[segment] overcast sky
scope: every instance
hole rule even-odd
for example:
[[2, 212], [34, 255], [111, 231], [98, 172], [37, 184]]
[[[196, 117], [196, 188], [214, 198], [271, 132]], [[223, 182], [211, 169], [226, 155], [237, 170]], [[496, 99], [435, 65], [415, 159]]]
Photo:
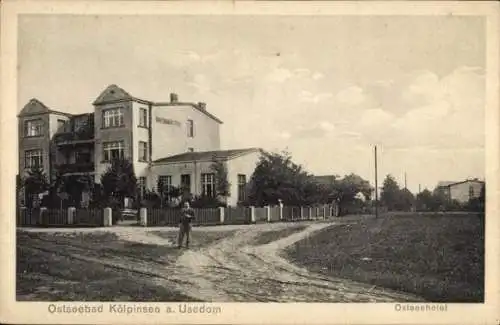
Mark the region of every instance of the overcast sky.
[[76, 113], [91, 111], [93, 101], [106, 86], [115, 83], [136, 97], [157, 101], [167, 101], [171, 92], [177, 92], [181, 101], [206, 102], [208, 110], [223, 120], [221, 139], [223, 148], [260, 147], [270, 150], [288, 149], [296, 161], [315, 174], [340, 174], [356, 173], [374, 182], [373, 144], [379, 146], [379, 180], [390, 172], [403, 185], [403, 176], [406, 170], [409, 189], [415, 192], [419, 186], [433, 188], [439, 180], [462, 180], [469, 177], [484, 177], [484, 140], [485, 44], [484, 21], [476, 17], [302, 16], [127, 16], [44, 16], [22, 17], [19, 27], [19, 110], [31, 98], [37, 98], [52, 108]]

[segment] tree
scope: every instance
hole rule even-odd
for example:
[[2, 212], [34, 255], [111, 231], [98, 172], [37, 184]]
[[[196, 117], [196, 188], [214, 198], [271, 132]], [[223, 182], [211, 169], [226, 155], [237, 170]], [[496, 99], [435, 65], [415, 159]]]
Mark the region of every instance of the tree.
[[47, 177], [42, 168], [34, 167], [29, 170], [27, 175], [22, 182], [27, 198], [28, 198], [26, 204], [28, 208], [32, 207], [33, 202], [33, 198], [37, 195], [48, 190], [50, 186]]
[[[130, 197], [135, 198], [137, 193], [137, 179], [132, 165], [128, 159], [115, 159], [107, 169], [105, 173], [101, 177], [101, 181], [104, 197], [121, 208], [123, 207], [124, 199], [126, 197]], [[112, 197], [118, 200], [117, 203]]]
[[171, 206], [175, 206], [179, 203], [175, 201], [180, 201], [180, 197], [181, 197], [183, 193], [181, 189], [178, 187], [173, 186], [168, 184], [164, 184], [163, 179], [159, 176], [157, 183], [157, 191], [160, 198], [160, 207], [163, 207], [165, 205]]
[[395, 206], [396, 210], [401, 211], [410, 211], [413, 206], [414, 206], [415, 202], [415, 197], [408, 189], [404, 188], [400, 190], [398, 194], [397, 201], [395, 202]]
[[416, 199], [417, 210], [422, 211], [430, 211], [434, 208], [435, 204], [435, 200], [433, 196], [432, 192], [427, 189], [424, 189], [423, 191], [417, 194]]
[[225, 202], [230, 195], [230, 187], [231, 185], [228, 180], [228, 173], [226, 165], [223, 161], [219, 160], [215, 157], [214, 157], [212, 162], [211, 169], [214, 173], [215, 183], [215, 196]]
[[380, 199], [383, 205], [387, 207], [388, 210], [396, 210], [398, 203], [400, 199], [400, 189], [398, 184], [392, 175], [388, 174], [383, 183], [381, 195]]
[[334, 198], [338, 205], [339, 211], [339, 215], [343, 215], [346, 210], [348, 205], [356, 202], [360, 203], [356, 197], [360, 192], [364, 196], [365, 200], [369, 200], [373, 189], [367, 180], [365, 180], [358, 175], [354, 174], [350, 174], [341, 179], [335, 181], [330, 195]]
[[270, 204], [276, 204], [281, 200], [286, 205], [303, 205], [313, 203], [313, 194], [317, 195], [317, 185], [310, 174], [303, 170], [302, 166], [294, 163], [289, 153], [285, 152], [279, 153], [263, 152], [255, 169], [250, 182], [250, 187], [248, 199], [248, 203], [258, 206]]

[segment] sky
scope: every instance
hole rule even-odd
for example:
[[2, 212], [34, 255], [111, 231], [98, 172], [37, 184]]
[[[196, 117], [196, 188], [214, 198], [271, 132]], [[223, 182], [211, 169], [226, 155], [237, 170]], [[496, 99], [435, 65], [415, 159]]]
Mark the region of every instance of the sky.
[[374, 183], [374, 145], [378, 147], [378, 173], [379, 185], [387, 174], [392, 174], [403, 187], [406, 172], [408, 189], [416, 193], [419, 187], [433, 189], [438, 181], [458, 181], [474, 177], [483, 178], [485, 159], [484, 127], [485, 105], [485, 24], [481, 17], [434, 16], [121, 16], [32, 15], [19, 18], [18, 53], [18, 93], [19, 111], [32, 98], [37, 98], [51, 108], [76, 113], [93, 111], [92, 102], [109, 84], [116, 84], [134, 96], [153, 101], [168, 101], [170, 92], [177, 93], [180, 101], [205, 102], [209, 111], [225, 122], [221, 127], [221, 144], [224, 149], [258, 147], [273, 151], [286, 150], [311, 173], [318, 175], [355, 173]]

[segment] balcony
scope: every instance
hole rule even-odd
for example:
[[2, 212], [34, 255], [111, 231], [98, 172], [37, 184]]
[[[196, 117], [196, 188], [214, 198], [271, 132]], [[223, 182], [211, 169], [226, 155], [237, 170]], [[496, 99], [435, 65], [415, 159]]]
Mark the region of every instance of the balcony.
[[89, 173], [93, 173], [94, 171], [94, 162], [77, 162], [79, 163], [75, 163], [61, 164], [56, 166], [56, 169], [62, 174], [72, 174]]
[[88, 144], [92, 144], [94, 141], [94, 131], [93, 127], [89, 126], [84, 126], [73, 132], [67, 132], [56, 134], [54, 137], [54, 141], [58, 146], [67, 145]]

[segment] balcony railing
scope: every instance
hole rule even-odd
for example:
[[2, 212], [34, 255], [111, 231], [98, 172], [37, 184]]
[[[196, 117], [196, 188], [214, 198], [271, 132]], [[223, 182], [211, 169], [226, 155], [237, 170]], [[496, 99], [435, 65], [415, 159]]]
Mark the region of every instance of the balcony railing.
[[75, 163], [61, 164], [56, 166], [57, 170], [62, 174], [73, 173], [86, 173], [93, 172], [94, 170], [94, 162], [78, 162], [80, 163]]
[[90, 126], [83, 126], [85, 127], [81, 127], [74, 132], [68, 132], [56, 134], [54, 137], [54, 141], [58, 144], [72, 143], [76, 141], [94, 140], [94, 129]]

